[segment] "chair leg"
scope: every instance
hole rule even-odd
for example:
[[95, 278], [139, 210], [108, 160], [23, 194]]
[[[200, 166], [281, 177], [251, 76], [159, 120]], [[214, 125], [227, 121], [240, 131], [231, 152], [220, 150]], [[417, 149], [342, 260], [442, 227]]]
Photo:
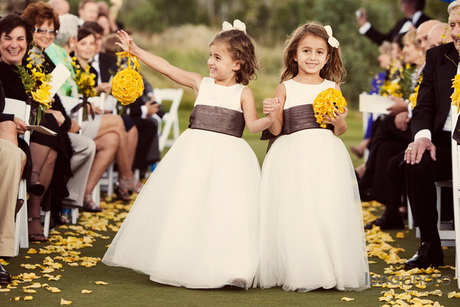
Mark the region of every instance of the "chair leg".
[[79, 214], [79, 208], [72, 208], [71, 213], [71, 219], [72, 224], [77, 224], [77, 222]]

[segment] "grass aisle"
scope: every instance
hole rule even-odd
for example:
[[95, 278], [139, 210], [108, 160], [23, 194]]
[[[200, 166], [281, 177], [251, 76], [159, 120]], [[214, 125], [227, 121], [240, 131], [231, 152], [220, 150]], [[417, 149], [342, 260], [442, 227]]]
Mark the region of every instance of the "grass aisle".
[[[318, 290], [306, 293], [283, 292], [280, 287], [266, 290], [252, 289], [247, 291], [226, 289], [206, 290], [192, 290], [167, 286], [151, 282], [147, 276], [128, 269], [109, 267], [99, 262], [131, 206], [115, 202], [103, 204], [104, 209], [102, 213], [81, 213], [78, 225], [57, 227], [52, 233], [51, 244], [32, 243], [29, 250], [22, 249], [20, 255], [9, 260], [6, 269], [16, 277], [14, 286], [0, 289], [0, 306], [58, 306], [71, 303], [72, 306], [252, 306], [441, 306], [458, 306], [460, 302], [459, 298], [448, 298], [448, 292], [460, 291], [454, 278], [454, 248], [444, 249], [446, 266], [437, 272], [412, 272], [413, 276], [401, 276], [397, 269], [404, 260], [412, 255], [418, 246], [419, 239], [415, 238], [414, 231], [405, 230], [400, 232], [392, 231], [386, 233], [375, 229], [367, 233], [371, 274], [378, 274], [384, 277], [374, 277], [374, 281], [381, 280], [389, 280], [384, 288], [380, 283], [363, 292], [341, 292], [334, 290]], [[358, 141], [361, 134], [358, 114], [351, 114], [349, 122], [350, 131], [344, 136], [344, 141], [347, 146]], [[378, 203], [363, 203], [365, 222], [372, 219], [381, 212], [382, 208]], [[257, 136], [244, 135], [262, 161], [266, 144], [257, 140]], [[420, 278], [428, 282], [426, 287], [415, 278]], [[148, 244], [148, 238], [138, 238]], [[181, 114], [181, 118], [187, 118], [186, 114]], [[344, 302], [345, 297], [353, 300]]]

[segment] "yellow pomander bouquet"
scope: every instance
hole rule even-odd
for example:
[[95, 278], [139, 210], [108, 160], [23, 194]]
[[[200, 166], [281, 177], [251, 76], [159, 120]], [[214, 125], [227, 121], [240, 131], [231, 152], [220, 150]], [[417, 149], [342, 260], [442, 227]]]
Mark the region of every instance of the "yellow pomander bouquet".
[[118, 55], [128, 57], [128, 63], [127, 67], [117, 73], [114, 77], [112, 81], [112, 95], [123, 105], [128, 105], [132, 103], [139, 97], [143, 94], [144, 88], [144, 83], [142, 77], [139, 72], [140, 72], [140, 67], [137, 58], [126, 52], [121, 52], [116, 54]]
[[313, 104], [314, 115], [321, 128], [326, 128], [326, 123], [324, 123], [324, 116], [327, 116], [331, 118], [335, 118], [335, 112], [336, 108], [339, 112], [344, 113], [347, 103], [340, 90], [332, 88], [328, 88], [320, 93], [315, 99]]

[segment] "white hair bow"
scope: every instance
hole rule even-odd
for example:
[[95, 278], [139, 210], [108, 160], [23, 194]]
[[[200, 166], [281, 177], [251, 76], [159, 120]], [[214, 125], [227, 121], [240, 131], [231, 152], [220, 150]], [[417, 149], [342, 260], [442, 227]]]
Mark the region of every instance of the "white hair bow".
[[329, 37], [328, 40], [329, 45], [330, 45], [335, 48], [338, 48], [340, 44], [338, 40], [334, 37], [333, 36], [333, 32], [331, 26], [327, 25], [323, 27], [326, 31]]
[[245, 23], [239, 20], [240, 19], [235, 19], [232, 26], [229, 22], [225, 21], [223, 22], [222, 29], [223, 31], [232, 30], [234, 30], [232, 29], [243, 31], [246, 35], [246, 27]]

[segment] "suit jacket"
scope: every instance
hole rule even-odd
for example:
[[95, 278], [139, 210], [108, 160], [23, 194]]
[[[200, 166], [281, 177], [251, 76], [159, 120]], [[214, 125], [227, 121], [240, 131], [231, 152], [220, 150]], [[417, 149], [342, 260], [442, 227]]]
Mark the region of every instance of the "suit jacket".
[[117, 64], [117, 59], [114, 55], [106, 53], [99, 53], [99, 67], [100, 71], [97, 71], [97, 75], [101, 74], [100, 75], [102, 83], [103, 82], [109, 82], [111, 77], [115, 75], [118, 69]]
[[436, 140], [436, 136], [441, 133], [450, 110], [451, 102], [450, 96], [453, 94], [452, 80], [456, 74], [459, 54], [455, 48], [453, 43], [448, 43], [428, 50], [426, 56], [426, 64], [423, 73], [423, 79], [420, 85], [416, 108], [414, 108], [411, 123], [411, 127], [413, 136], [419, 131], [423, 129], [431, 130], [433, 142]]
[[[398, 35], [401, 29], [406, 22], [408, 18], [403, 18], [399, 20], [398, 20], [396, 24], [394, 26], [389, 32], [385, 33], [383, 33], [379, 31], [372, 26], [370, 28], [364, 35], [366, 36], [374, 42], [379, 45], [380, 45], [384, 42], [382, 41], [387, 41], [392, 42], [394, 38]], [[422, 23], [426, 21], [432, 19], [426, 15], [422, 13], [422, 14], [414, 25], [416, 28]]]

